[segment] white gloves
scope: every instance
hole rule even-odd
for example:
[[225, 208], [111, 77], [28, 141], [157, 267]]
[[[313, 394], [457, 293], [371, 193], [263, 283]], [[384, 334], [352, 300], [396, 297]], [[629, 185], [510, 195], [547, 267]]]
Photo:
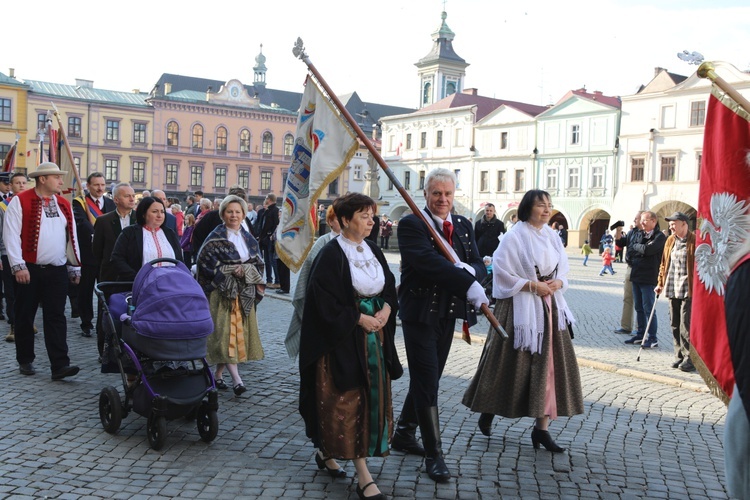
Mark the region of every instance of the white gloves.
[[480, 309], [483, 304], [489, 304], [489, 301], [482, 286], [479, 283], [475, 281], [467, 291], [467, 301], [474, 305], [475, 309]]
[[475, 277], [476, 272], [474, 268], [466, 263], [462, 262], [456, 262], [458, 263], [454, 263], [454, 266], [458, 268], [462, 268], [466, 270], [474, 277]]

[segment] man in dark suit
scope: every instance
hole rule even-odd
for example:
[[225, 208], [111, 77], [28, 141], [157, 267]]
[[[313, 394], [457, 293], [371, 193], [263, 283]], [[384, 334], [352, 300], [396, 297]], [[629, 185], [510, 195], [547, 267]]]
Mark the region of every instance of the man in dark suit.
[[258, 239], [260, 248], [263, 254], [266, 272], [267, 289], [280, 289], [278, 271], [276, 266], [275, 249], [275, 234], [279, 221], [279, 210], [276, 204], [276, 195], [270, 192], [266, 197], [264, 202], [265, 210], [259, 213], [257, 222], [259, 229]]
[[177, 234], [178, 234], [176, 217], [173, 215], [169, 209], [171, 205], [168, 201], [165, 192], [161, 190], [157, 189], [152, 191], [152, 197], [153, 197], [161, 201], [164, 206], [165, 210], [165, 220], [166, 218], [165, 226], [173, 230]]
[[92, 172], [87, 179], [88, 194], [74, 199], [73, 209], [81, 255], [81, 277], [77, 292], [77, 308], [80, 316], [82, 335], [90, 338], [93, 326], [93, 289], [99, 273], [99, 260], [93, 255], [91, 243], [93, 236], [94, 224], [99, 217], [115, 209], [115, 204], [111, 199], [105, 196], [106, 186], [104, 175], [99, 172]]
[[[117, 239], [123, 228], [135, 223], [135, 213], [133, 209], [135, 205], [135, 194], [133, 188], [127, 183], [118, 183], [113, 190], [113, 202], [116, 209], [98, 218], [94, 226], [92, 246], [93, 256], [100, 262], [99, 273], [99, 281], [117, 281], [117, 275], [110, 262], [110, 258]], [[96, 328], [98, 349], [101, 356], [104, 340], [101, 322], [102, 307], [99, 303]]]
[[[439, 482], [449, 480], [450, 474], [443, 459], [438, 412], [438, 398], [439, 380], [448, 357], [457, 319], [462, 319], [471, 325], [476, 323], [475, 309], [488, 302], [483, 289], [476, 277], [482, 278], [486, 273], [481, 255], [478, 251], [471, 222], [461, 216], [451, 214], [456, 181], [455, 174], [450, 170], [439, 168], [430, 172], [426, 179], [424, 194], [427, 206], [423, 211], [427, 219], [435, 228], [458, 258], [459, 262], [454, 264], [439, 253], [425, 223], [415, 215], [408, 215], [399, 222], [398, 243], [401, 256], [401, 280], [399, 290], [399, 314], [401, 318], [410, 374], [410, 385], [392, 442], [393, 449], [426, 456], [425, 465], [430, 478]], [[415, 438], [416, 426], [420, 427], [424, 449]]]

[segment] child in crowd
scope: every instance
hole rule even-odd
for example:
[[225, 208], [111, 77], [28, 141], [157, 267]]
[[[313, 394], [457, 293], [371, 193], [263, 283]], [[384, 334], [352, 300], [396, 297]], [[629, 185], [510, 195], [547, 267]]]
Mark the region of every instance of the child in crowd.
[[602, 276], [607, 270], [613, 275], [616, 274], [612, 267], [612, 263], [614, 259], [610, 246], [605, 247], [602, 255], [603, 267], [598, 276]]
[[592, 253], [592, 250], [589, 244], [589, 240], [585, 240], [581, 253], [584, 254], [583, 266], [587, 266], [587, 262], [591, 253]]

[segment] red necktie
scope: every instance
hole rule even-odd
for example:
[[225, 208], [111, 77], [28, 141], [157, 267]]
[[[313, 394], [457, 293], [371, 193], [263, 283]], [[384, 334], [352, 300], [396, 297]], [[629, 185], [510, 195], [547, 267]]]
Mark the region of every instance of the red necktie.
[[453, 227], [452, 225], [449, 221], [445, 220], [443, 224], [443, 232], [447, 240], [452, 247], [452, 239]]

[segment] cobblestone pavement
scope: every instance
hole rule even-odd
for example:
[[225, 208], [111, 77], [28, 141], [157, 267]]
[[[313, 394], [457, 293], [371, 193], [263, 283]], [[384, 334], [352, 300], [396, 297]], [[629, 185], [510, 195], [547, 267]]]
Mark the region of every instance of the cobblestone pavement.
[[[369, 459], [370, 468], [382, 491], [393, 498], [726, 498], [722, 438], [726, 410], [723, 404], [705, 391], [699, 375], [671, 369], [672, 352], [665, 299], [657, 303], [660, 348], [644, 351], [636, 362], [638, 348], [623, 345], [627, 336], [611, 333], [619, 324], [623, 274], [598, 278], [599, 264], [590, 259], [589, 267], [580, 266], [582, 259], [571, 249], [571, 288], [566, 294], [578, 320], [575, 331], [585, 402], [585, 414], [552, 422], [551, 433], [568, 451], [560, 455], [532, 449], [530, 439], [532, 419], [495, 419], [492, 438], [478, 433], [476, 417], [459, 403], [480, 356], [487, 323], [474, 326], [472, 346], [456, 340], [441, 385], [440, 406], [446, 462], [455, 476], [448, 484], [436, 484], [427, 477], [421, 459], [396, 452], [384, 459]], [[118, 376], [98, 373], [95, 339], [80, 337], [77, 320], [69, 320], [69, 340], [72, 362], [81, 366], [81, 374], [62, 382], [51, 382], [43, 339], [37, 338], [37, 375], [29, 377], [18, 374], [13, 343], [0, 344], [0, 373], [5, 386], [0, 395], [0, 498], [356, 498], [353, 465], [345, 463], [350, 477], [334, 481], [316, 469], [311, 448], [296, 410], [298, 371], [282, 347], [291, 308], [288, 297], [271, 293], [257, 310], [266, 359], [242, 365], [241, 371], [249, 392], [237, 398], [229, 392], [220, 392], [220, 430], [211, 444], [201, 442], [194, 422], [183, 419], [168, 422], [166, 446], [158, 453], [148, 446], [146, 419], [131, 412], [115, 436], [103, 431], [98, 414], [98, 396], [102, 388], [110, 384], [122, 390]], [[408, 382], [408, 373], [393, 384], [396, 414], [401, 405]], [[398, 254], [387, 254], [395, 272]], [[4, 339], [8, 325], [1, 323], [0, 334]], [[402, 361], [406, 359], [398, 332]]]

